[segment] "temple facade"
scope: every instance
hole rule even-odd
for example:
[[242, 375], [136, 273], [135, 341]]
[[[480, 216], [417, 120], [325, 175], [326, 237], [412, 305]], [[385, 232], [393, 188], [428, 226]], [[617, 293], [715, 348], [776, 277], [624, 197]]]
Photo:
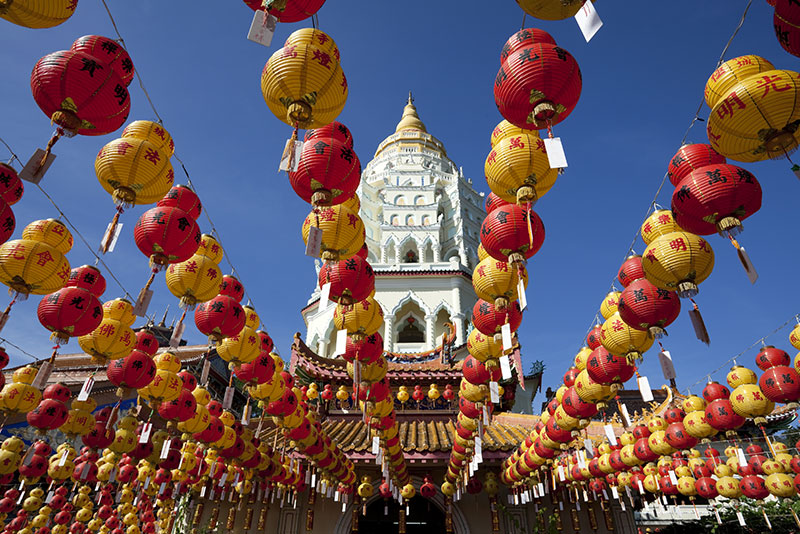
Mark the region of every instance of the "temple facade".
[[[480, 227], [484, 216], [483, 194], [476, 191], [471, 182], [448, 156], [443, 143], [429, 133], [410, 96], [394, 132], [379, 144], [374, 157], [364, 168], [358, 193], [361, 203], [360, 214], [365, 226], [369, 261], [375, 272], [375, 298], [383, 308], [385, 322], [380, 331], [386, 352], [403, 354], [431, 351], [442, 345], [442, 336], [454, 332], [454, 347], [463, 347], [473, 307], [477, 299], [471, 283], [471, 273], [477, 261]], [[305, 343], [319, 355], [331, 357], [335, 344], [332, 307], [318, 311], [319, 291], [317, 287], [303, 311], [307, 329]]]

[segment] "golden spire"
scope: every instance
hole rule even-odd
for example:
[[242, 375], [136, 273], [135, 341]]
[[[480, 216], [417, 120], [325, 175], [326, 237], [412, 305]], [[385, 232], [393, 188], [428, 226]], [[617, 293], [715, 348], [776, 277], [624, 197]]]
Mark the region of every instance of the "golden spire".
[[396, 132], [403, 130], [419, 130], [423, 132], [427, 132], [425, 125], [422, 122], [417, 114], [416, 108], [413, 103], [414, 101], [411, 91], [409, 91], [409, 95], [407, 103], [404, 109], [402, 117], [396, 128]]

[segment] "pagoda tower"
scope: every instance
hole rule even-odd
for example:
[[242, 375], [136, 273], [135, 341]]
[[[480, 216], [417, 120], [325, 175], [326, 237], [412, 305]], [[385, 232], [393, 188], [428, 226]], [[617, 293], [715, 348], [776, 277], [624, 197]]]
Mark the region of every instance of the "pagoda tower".
[[[471, 273], [477, 262], [480, 226], [485, 215], [483, 197], [448, 156], [443, 143], [428, 132], [418, 114], [411, 93], [394, 132], [379, 144], [374, 157], [364, 168], [358, 192], [361, 202], [360, 215], [364, 222], [370, 263], [376, 274], [376, 299], [383, 308], [385, 321], [381, 331], [385, 352], [399, 354], [417, 354], [436, 350], [441, 344], [443, 335], [451, 338], [458, 354], [465, 345], [473, 306], [477, 299], [471, 283]], [[320, 289], [316, 288], [302, 314], [307, 325], [306, 344], [321, 356], [331, 356], [335, 349], [335, 333], [332, 319], [334, 306], [318, 311]]]

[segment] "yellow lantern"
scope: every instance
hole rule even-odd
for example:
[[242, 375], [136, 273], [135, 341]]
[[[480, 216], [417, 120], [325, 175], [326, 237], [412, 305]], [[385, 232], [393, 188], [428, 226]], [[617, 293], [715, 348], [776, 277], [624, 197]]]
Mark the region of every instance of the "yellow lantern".
[[114, 319], [104, 318], [98, 327], [90, 333], [78, 338], [79, 345], [83, 351], [92, 356], [94, 362], [104, 364], [111, 360], [119, 359], [128, 355], [134, 347], [136, 342], [135, 335], [130, 327]]
[[696, 411], [704, 411], [706, 407], [705, 399], [695, 395], [691, 395], [682, 400], [682, 408], [684, 412], [688, 413]]
[[648, 444], [651, 450], [656, 453], [663, 456], [671, 454], [677, 450], [670, 445], [666, 440], [666, 434], [664, 430], [658, 430], [652, 433], [648, 438]]
[[558, 402], [560, 403], [563, 401], [563, 397], [566, 392], [568, 388], [566, 386], [562, 385], [556, 391], [555, 397]]
[[482, 244], [479, 244], [477, 251], [478, 261], [480, 262], [489, 257], [490, 257], [488, 253], [485, 249]]
[[303, 241], [307, 244], [311, 226], [316, 227], [322, 231], [322, 236], [320, 250], [320, 257], [325, 260], [334, 261], [351, 257], [363, 247], [365, 238], [365, 231], [363, 222], [357, 214], [340, 204], [333, 206], [314, 208], [304, 221], [302, 228]]
[[623, 321], [618, 312], [614, 312], [604, 323], [601, 330], [601, 342], [604, 348], [612, 354], [626, 356], [629, 361], [641, 358], [643, 353], [647, 351], [652, 345], [654, 341], [653, 337], [646, 331], [633, 329]]
[[30, 366], [26, 366], [15, 371], [12, 376], [12, 383], [6, 385], [0, 392], [0, 411], [8, 415], [22, 413], [26, 413], [34, 409], [39, 403], [41, 399], [41, 392], [36, 388], [30, 385], [38, 372], [37, 368]]
[[790, 342], [794, 348], [800, 350], [800, 323], [795, 326], [790, 334], [789, 338]]
[[758, 380], [755, 372], [748, 368], [736, 365], [731, 369], [726, 378], [728, 384], [731, 389], [734, 389], [743, 384], [756, 384]]
[[647, 246], [658, 237], [673, 232], [682, 231], [675, 221], [674, 216], [671, 210], [659, 209], [650, 214], [641, 226], [640, 231], [642, 239]]
[[133, 311], [133, 307], [129, 300], [118, 298], [105, 302], [103, 305], [103, 311], [104, 317], [118, 321], [127, 326], [131, 326], [135, 322], [136, 317]]
[[223, 249], [215, 237], [209, 234], [202, 234], [200, 243], [195, 254], [203, 255], [207, 257], [217, 264], [220, 263], [224, 255]]
[[60, 221], [53, 219], [46, 219], [31, 222], [22, 231], [21, 238], [45, 243], [51, 246], [63, 254], [67, 254], [71, 249], [73, 245], [73, 236], [66, 226]]
[[0, 3], [0, 17], [13, 23], [28, 28], [50, 28], [61, 24], [72, 16], [77, 6], [77, 0], [16, 0], [10, 1], [6, 0]]
[[731, 393], [730, 400], [734, 410], [740, 416], [754, 420], [756, 424], [762, 424], [766, 423], [766, 416], [770, 414], [774, 409], [774, 403], [765, 397], [758, 384], [742, 384], [734, 389]]
[[339, 51], [332, 39], [322, 31], [310, 28], [305, 28], [295, 31], [290, 35], [282, 49], [276, 51], [267, 62], [262, 72], [261, 87], [263, 95], [268, 107], [278, 119], [296, 128], [318, 128], [334, 121], [344, 107], [348, 93], [347, 81], [339, 62]]
[[619, 301], [621, 295], [621, 291], [613, 291], [608, 293], [601, 304], [600, 309], [601, 314], [604, 319], [609, 319], [613, 314], [617, 312]]
[[767, 476], [765, 480], [765, 484], [768, 491], [773, 495], [777, 497], [787, 498], [794, 497], [796, 492], [793, 484], [793, 480], [790, 475], [783, 473], [772, 473]]
[[502, 311], [512, 302], [519, 299], [518, 286], [521, 275], [524, 287], [527, 287], [528, 279], [527, 269], [518, 269], [505, 262], [490, 257], [481, 261], [474, 270], [472, 282], [478, 298], [494, 303], [497, 310]]
[[698, 293], [697, 285], [703, 281], [710, 275], [714, 265], [714, 253], [709, 243], [701, 237], [687, 232], [671, 232], [655, 239], [647, 248], [642, 258], [642, 264], [646, 277], [651, 283], [659, 288], [669, 290], [676, 290], [682, 298], [692, 297]]
[[224, 361], [228, 362], [230, 368], [255, 360], [260, 355], [260, 339], [254, 328], [245, 325], [240, 332], [235, 336], [223, 338], [216, 346], [217, 353]]
[[351, 305], [337, 304], [334, 313], [334, 325], [337, 330], [341, 330], [346, 329], [349, 337], [356, 343], [378, 331], [383, 322], [383, 312], [379, 303], [372, 296]]
[[361, 204], [360, 199], [357, 193], [353, 193], [353, 195], [344, 202], [342, 204], [348, 209], [352, 212], [358, 214], [360, 210]]
[[[388, 364], [384, 358], [378, 358], [376, 361], [370, 364], [361, 364], [360, 369], [360, 381], [370, 384], [377, 382], [383, 379], [388, 370]], [[347, 364], [347, 371], [349, 376], [353, 379], [353, 363], [349, 362]]]
[[716, 489], [721, 496], [731, 499], [739, 498], [742, 493], [737, 479], [731, 476], [723, 476], [718, 479], [716, 483]]
[[243, 309], [245, 313], [245, 326], [249, 327], [253, 329], [258, 329], [260, 325], [260, 319], [256, 311], [253, 306], [248, 305], [244, 305]]
[[408, 401], [410, 397], [407, 386], [400, 386], [399, 390], [396, 396], [399, 402], [403, 404]]
[[695, 480], [692, 476], [681, 476], [678, 480], [677, 488], [680, 493], [685, 496], [690, 497], [697, 495]]
[[523, 130], [504, 119], [499, 123], [497, 125], [491, 134], [490, 143], [492, 148], [501, 140], [507, 137], [534, 132], [538, 135], [538, 132], [534, 130]]
[[71, 438], [84, 435], [91, 431], [95, 424], [95, 419], [91, 412], [97, 407], [96, 402], [90, 397], [85, 401], [79, 401], [76, 399], [72, 400], [70, 411], [69, 409], [67, 420], [59, 428], [60, 431]]
[[147, 141], [168, 158], [172, 157], [174, 153], [174, 142], [168, 131], [160, 124], [152, 121], [144, 120], [136, 120], [125, 127], [120, 137], [125, 138], [141, 139]]
[[684, 430], [691, 436], [698, 439], [708, 438], [716, 434], [718, 431], [709, 425], [706, 420], [704, 410], [696, 410], [686, 414], [683, 420]]
[[710, 143], [720, 154], [738, 161], [751, 162], [785, 156], [796, 148], [800, 142], [796, 134], [796, 124], [800, 117], [800, 107], [795, 100], [800, 89], [800, 74], [786, 70], [763, 70], [771, 64], [756, 56], [745, 56], [726, 63], [750, 61], [739, 68], [733, 67], [730, 72], [715, 82], [725, 86], [725, 92], [712, 97], [710, 104], [712, 109], [708, 119], [707, 130]]
[[147, 387], [137, 390], [140, 396], [150, 401], [152, 406], [164, 402], [168, 402], [177, 398], [182, 387], [182, 382], [177, 373], [180, 369], [180, 358], [172, 353], [165, 352], [157, 355], [154, 359], [157, 370], [153, 380]]
[[523, 133], [502, 138], [494, 144], [485, 162], [485, 173], [488, 185], [495, 194], [505, 201], [520, 204], [534, 203], [552, 188], [558, 175], [558, 169], [551, 169], [544, 144], [535, 130], [530, 130]]
[[336, 394], [335, 395], [338, 400], [341, 401], [347, 400], [350, 396], [345, 386], [341, 385], [337, 390]]
[[114, 139], [102, 148], [95, 159], [95, 170], [98, 181], [105, 191], [109, 193], [117, 205], [138, 205], [156, 203], [171, 189], [174, 179], [174, 171], [170, 161], [171, 152], [157, 147], [145, 139], [130, 137]]
[[479, 361], [484, 362], [493, 369], [499, 365], [497, 361], [502, 355], [503, 350], [502, 341], [495, 341], [494, 336], [488, 336], [481, 333], [478, 329], [474, 328], [470, 333], [467, 340], [467, 344], [468, 352]]
[[563, 20], [574, 16], [580, 10], [583, 5], [585, 0], [517, 0], [517, 2], [524, 11], [535, 18], [545, 20]]
[[222, 280], [222, 273], [216, 262], [203, 254], [196, 254], [184, 262], [170, 264], [165, 273], [167, 287], [172, 294], [180, 299], [180, 308], [191, 310], [199, 302], [204, 302], [212, 299], [219, 293]]
[[620, 386], [619, 384], [613, 384], [609, 386], [600, 384], [593, 381], [586, 370], [582, 370], [575, 379], [575, 389], [581, 399], [585, 402], [590, 402], [600, 404], [612, 398], [616, 393]]
[[589, 356], [592, 354], [592, 350], [589, 347], [583, 346], [576, 355], [574, 359], [574, 365], [580, 372], [586, 369], [587, 364]]
[[[70, 263], [59, 249], [47, 243], [54, 241], [55, 234], [51, 231], [43, 235], [41, 230], [43, 221], [35, 221], [23, 230], [23, 235], [35, 236], [40, 239], [21, 239], [8, 241], [0, 245], [0, 281], [18, 293], [44, 295], [60, 290], [68, 280], [70, 269]], [[72, 238], [70, 233], [69, 239], [59, 242], [59, 247], [69, 249], [66, 245]], [[64, 226], [48, 225], [51, 230]]]
[[[632, 467], [637, 465], [641, 465], [642, 461], [635, 454], [635, 445], [631, 444], [627, 444], [629, 445], [624, 445], [620, 451], [620, 455], [621, 459], [626, 466]], [[623, 485], [620, 483], [621, 487]], [[618, 480], [619, 483], [619, 477]]]
[[716, 69], [707, 82], [704, 93], [705, 101], [709, 108], [714, 108], [720, 99], [728, 96], [733, 88], [742, 81], [757, 74], [774, 69], [773, 63], [757, 55], [745, 55], [724, 62]]

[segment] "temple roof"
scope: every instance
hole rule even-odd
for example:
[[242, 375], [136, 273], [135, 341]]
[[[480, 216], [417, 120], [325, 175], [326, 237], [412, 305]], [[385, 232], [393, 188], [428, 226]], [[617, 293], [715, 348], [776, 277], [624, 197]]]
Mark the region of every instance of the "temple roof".
[[413, 103], [413, 98], [411, 92], [409, 92], [408, 101], [404, 109], [402, 117], [395, 130], [397, 132], [404, 130], [419, 130], [423, 132], [428, 132], [424, 124], [418, 116], [416, 108]]

